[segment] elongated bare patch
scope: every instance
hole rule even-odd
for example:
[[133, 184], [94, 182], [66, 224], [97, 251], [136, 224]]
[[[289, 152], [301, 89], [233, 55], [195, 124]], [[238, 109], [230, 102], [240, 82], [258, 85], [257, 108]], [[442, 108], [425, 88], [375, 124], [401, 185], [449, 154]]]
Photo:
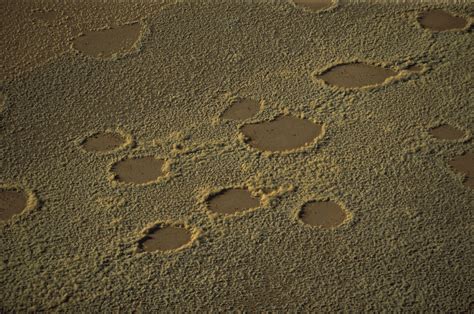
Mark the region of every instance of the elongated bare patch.
[[390, 77], [395, 76], [398, 72], [382, 67], [359, 62], [355, 63], [341, 64], [332, 67], [317, 77], [330, 85], [347, 88], [358, 88], [372, 85], [376, 85], [384, 83], [384, 81]]
[[248, 144], [260, 150], [267, 151], [283, 151], [295, 149], [303, 146], [311, 142], [322, 133], [323, 127], [321, 124], [317, 124], [305, 119], [298, 118], [290, 115], [286, 115], [278, 117], [274, 120], [245, 125], [241, 128], [241, 132], [249, 139]]
[[134, 23], [121, 26], [113, 27], [114, 28], [86, 32], [81, 36], [77, 37], [73, 42], [73, 47], [79, 51], [89, 56], [104, 58], [108, 58], [115, 54], [128, 52], [140, 38], [141, 30], [141, 23]]
[[463, 29], [468, 23], [466, 19], [462, 17], [453, 15], [443, 10], [438, 9], [436, 10], [431, 10], [424, 12], [419, 16], [418, 20], [422, 27], [429, 29], [433, 31], [443, 31]]

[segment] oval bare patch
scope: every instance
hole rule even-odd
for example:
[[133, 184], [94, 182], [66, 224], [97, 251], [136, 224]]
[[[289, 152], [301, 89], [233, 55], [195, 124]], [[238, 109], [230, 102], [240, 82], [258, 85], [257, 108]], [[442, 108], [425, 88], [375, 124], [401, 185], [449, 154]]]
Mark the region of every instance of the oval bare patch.
[[398, 73], [393, 70], [360, 62], [355, 63], [339, 64], [330, 68], [317, 77], [330, 85], [347, 88], [358, 88], [373, 85], [378, 85], [383, 83], [388, 78], [396, 75]]
[[73, 43], [73, 47], [86, 55], [94, 57], [107, 58], [111, 57], [113, 54], [124, 53], [128, 52], [134, 45], [140, 37], [142, 27], [140, 23], [132, 23], [134, 24], [129, 24], [96, 31], [90, 31], [74, 39]]
[[222, 115], [222, 119], [239, 120], [244, 120], [252, 117], [257, 114], [260, 110], [260, 102], [252, 99], [246, 98], [240, 98], [234, 101], [233, 101], [231, 105], [226, 109]]
[[332, 201], [312, 201], [305, 204], [302, 208], [299, 214], [299, 218], [305, 223], [312, 226], [318, 226], [324, 228], [334, 228], [340, 226], [344, 222], [347, 217], [347, 213], [336, 203]]
[[112, 166], [112, 171], [115, 175], [115, 179], [120, 182], [140, 184], [149, 183], [156, 181], [159, 177], [163, 175], [163, 166], [165, 162], [164, 160], [156, 158], [152, 156], [143, 157], [131, 158], [119, 161]]
[[464, 132], [458, 129], [446, 124], [444, 124], [430, 129], [429, 131], [431, 135], [438, 139], [445, 140], [456, 140], [460, 139], [464, 137]]
[[25, 209], [27, 205], [28, 199], [27, 195], [23, 192], [18, 190], [10, 189], [6, 189], [0, 188], [0, 220], [4, 221], [10, 219], [13, 215], [21, 213]]
[[98, 133], [88, 138], [83, 142], [82, 146], [86, 151], [93, 152], [106, 152], [114, 150], [125, 144], [125, 140], [123, 136], [117, 133], [106, 132], [104, 133]]
[[232, 214], [243, 211], [260, 206], [260, 199], [252, 195], [248, 190], [240, 188], [233, 188], [224, 190], [217, 194], [210, 196], [207, 201], [208, 207], [211, 211], [222, 214]]
[[419, 16], [418, 21], [422, 27], [435, 31], [440, 31], [457, 30], [465, 28], [468, 22], [465, 18], [453, 15], [445, 11], [438, 9], [434, 10], [431, 10], [424, 12]]
[[248, 144], [260, 150], [267, 151], [283, 151], [295, 149], [303, 146], [311, 142], [319, 136], [323, 130], [323, 125], [314, 123], [306, 119], [299, 118], [289, 115], [284, 115], [276, 118], [275, 120], [245, 125], [241, 128], [241, 132], [249, 139]]
[[146, 252], [175, 250], [180, 248], [191, 242], [192, 238], [192, 233], [185, 228], [176, 226], [164, 225], [165, 226], [159, 225], [150, 230], [144, 238], [139, 241], [139, 248]]
[[448, 164], [456, 171], [465, 175], [464, 185], [474, 189], [474, 152], [469, 152], [455, 157]]

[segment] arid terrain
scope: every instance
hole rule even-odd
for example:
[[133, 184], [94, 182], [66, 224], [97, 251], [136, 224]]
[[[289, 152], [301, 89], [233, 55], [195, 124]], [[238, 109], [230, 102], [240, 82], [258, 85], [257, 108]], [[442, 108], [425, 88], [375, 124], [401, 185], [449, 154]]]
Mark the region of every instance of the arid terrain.
[[0, 312], [48, 311], [65, 312], [219, 312], [223, 311], [330, 312], [474, 312], [473, 275], [474, 150], [473, 43], [474, 3], [470, 1], [227, 0], [50, 1], [0, 0], [1, 17], [0, 124]]

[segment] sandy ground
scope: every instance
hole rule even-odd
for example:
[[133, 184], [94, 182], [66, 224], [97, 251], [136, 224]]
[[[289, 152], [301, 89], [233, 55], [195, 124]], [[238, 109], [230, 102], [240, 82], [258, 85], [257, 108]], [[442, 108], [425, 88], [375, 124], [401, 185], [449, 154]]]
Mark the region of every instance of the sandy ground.
[[311, 312], [360, 311], [461, 312], [474, 310], [473, 283], [474, 133], [472, 2], [409, 3], [319, 0], [283, 1], [73, 1], [69, 2], [1, 0], [0, 141], [0, 311], [64, 311], [68, 312], [125, 311], [307, 311]]

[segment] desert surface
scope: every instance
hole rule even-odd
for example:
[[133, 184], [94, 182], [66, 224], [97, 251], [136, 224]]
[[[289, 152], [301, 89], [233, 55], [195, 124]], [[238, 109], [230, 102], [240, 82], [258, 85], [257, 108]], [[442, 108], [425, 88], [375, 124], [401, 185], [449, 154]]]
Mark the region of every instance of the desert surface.
[[231, 0], [29, 1], [0, 0], [1, 15], [0, 126], [0, 312], [99, 312], [103, 311], [180, 312], [264, 311], [281, 312], [474, 312], [473, 275], [474, 148], [473, 45], [474, 2], [468, 1]]

